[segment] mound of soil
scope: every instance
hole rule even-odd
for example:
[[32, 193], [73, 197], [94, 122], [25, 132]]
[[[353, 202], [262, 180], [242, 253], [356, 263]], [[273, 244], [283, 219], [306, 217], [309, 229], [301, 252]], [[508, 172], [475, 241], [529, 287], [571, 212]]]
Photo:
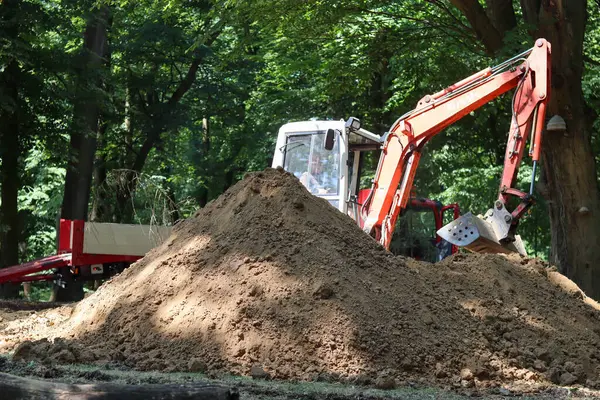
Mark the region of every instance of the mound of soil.
[[483, 387], [518, 381], [597, 385], [600, 380], [600, 308], [570, 281], [537, 260], [497, 255], [459, 254], [433, 265], [391, 255], [345, 216], [322, 199], [312, 196], [292, 174], [271, 169], [249, 175], [191, 218], [177, 225], [169, 239], [75, 307], [70, 318], [58, 326], [51, 336], [64, 338], [55, 345], [47, 341], [21, 344], [14, 355], [22, 360], [39, 358], [57, 362], [119, 362], [143, 370], [224, 372], [261, 377], [308, 380], [321, 379], [373, 383], [386, 388], [408, 380], [449, 384], [459, 387]]

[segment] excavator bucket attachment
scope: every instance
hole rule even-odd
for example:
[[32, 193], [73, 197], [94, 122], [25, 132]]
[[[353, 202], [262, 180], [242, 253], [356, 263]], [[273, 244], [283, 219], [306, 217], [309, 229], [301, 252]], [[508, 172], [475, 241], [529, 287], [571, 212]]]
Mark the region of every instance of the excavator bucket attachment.
[[504, 243], [499, 240], [499, 236], [495, 231], [492, 223], [488, 222], [487, 218], [476, 216], [468, 212], [438, 230], [437, 234], [444, 239], [454, 245], [465, 248], [473, 252], [484, 253], [518, 253], [525, 256], [527, 255], [521, 239], [519, 235], [515, 235], [515, 241], [511, 243]]

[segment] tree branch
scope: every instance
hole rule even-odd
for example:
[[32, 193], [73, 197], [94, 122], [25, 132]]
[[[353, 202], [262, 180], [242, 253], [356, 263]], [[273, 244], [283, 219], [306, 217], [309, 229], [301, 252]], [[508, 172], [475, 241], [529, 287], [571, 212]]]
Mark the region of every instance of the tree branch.
[[[143, 143], [131, 169], [140, 173], [151, 150], [159, 139], [164, 128], [165, 120], [183, 97], [189, 90], [193, 84], [196, 78], [196, 74], [200, 65], [205, 56], [201, 54], [194, 58], [184, 78], [166, 103], [166, 108], [158, 115], [153, 116], [152, 126], [147, 133]], [[213, 44], [222, 32], [222, 27], [212, 32], [202, 44], [207, 47]]]
[[418, 22], [433, 29], [443, 30], [444, 28], [449, 29], [460, 34], [461, 35], [466, 38], [472, 38], [465, 31], [455, 26], [450, 25], [441, 23], [435, 24], [430, 21], [426, 19], [419, 18], [387, 12], [381, 11], [377, 11], [359, 7], [350, 7], [345, 10], [351, 11], [383, 16], [394, 19], [404, 19], [410, 21]]
[[56, 72], [52, 72], [52, 74], [62, 85], [65, 90], [69, 90], [69, 87], [66, 81]]
[[167, 103], [170, 106], [177, 104], [185, 94], [191, 87], [196, 77], [196, 73], [200, 64], [202, 60], [199, 56], [192, 61], [192, 62], [184, 79], [182, 80], [177, 88], [169, 99]]
[[430, 0], [431, 3], [439, 8], [443, 11], [465, 30], [470, 32], [474, 32], [473, 28], [466, 25], [458, 18], [456, 17], [448, 7], [439, 0]]
[[140, 106], [141, 106], [142, 110], [147, 117], [152, 118], [152, 116], [150, 112], [148, 110], [146, 101], [144, 99], [142, 94], [140, 90], [138, 89], [136, 92], [139, 102]]
[[[203, 55], [198, 55], [192, 62], [185, 77], [167, 102], [168, 106], [172, 106], [178, 103], [188, 90], [190, 89], [196, 78], [196, 75], [198, 68], [204, 57]], [[212, 33], [204, 42], [203, 45], [208, 47], [212, 45], [219, 36], [222, 31], [222, 27]]]
[[477, 37], [483, 44], [490, 55], [492, 55], [503, 46], [503, 38], [500, 32], [493, 26], [484, 9], [481, 5], [478, 0], [451, 0], [449, 1], [463, 13], [476, 33]]

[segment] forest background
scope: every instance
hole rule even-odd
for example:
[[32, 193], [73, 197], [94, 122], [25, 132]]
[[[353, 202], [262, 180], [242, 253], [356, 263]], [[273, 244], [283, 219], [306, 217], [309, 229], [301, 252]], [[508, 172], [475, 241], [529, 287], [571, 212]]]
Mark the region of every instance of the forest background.
[[[598, 185], [600, 86], [600, 3], [592, 1], [510, 0], [336, 0], [301, 1], [181, 0], [101, 1], [47, 0], [1, 0], [0, 9], [0, 266], [8, 266], [54, 253], [58, 217], [122, 223], [169, 223], [188, 216], [242, 178], [245, 173], [270, 166], [278, 129], [284, 123], [297, 120], [359, 118], [366, 129], [382, 135], [398, 117], [416, 106], [418, 100], [482, 69], [501, 62], [533, 46], [538, 36], [550, 40], [553, 50], [552, 96], [547, 118], [559, 114], [567, 123], [567, 131], [546, 135], [535, 205], [519, 227], [529, 253], [551, 261], [590, 294], [600, 297], [600, 231], [600, 199]], [[496, 198], [510, 121], [510, 94], [487, 104], [438, 135], [426, 146], [415, 182], [416, 194], [446, 203], [458, 202], [463, 211], [485, 212]], [[369, 187], [377, 159], [376, 154], [363, 170], [362, 187]], [[520, 173], [521, 188], [528, 187], [532, 169], [526, 159]]]

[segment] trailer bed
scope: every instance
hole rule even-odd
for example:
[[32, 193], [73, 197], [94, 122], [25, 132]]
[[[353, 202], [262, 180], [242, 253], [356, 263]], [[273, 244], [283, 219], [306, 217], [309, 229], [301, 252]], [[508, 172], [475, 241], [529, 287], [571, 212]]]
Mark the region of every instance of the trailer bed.
[[87, 223], [81, 220], [60, 220], [58, 247], [57, 254], [6, 268], [0, 269], [0, 283], [17, 283], [44, 280], [54, 280], [55, 274], [35, 274], [45, 271], [68, 267], [77, 276], [85, 269], [90, 275], [105, 275], [105, 266], [117, 264], [128, 265], [143, 257], [148, 251], [159, 245], [171, 235], [171, 227], [167, 226], [133, 225], [106, 223]]

